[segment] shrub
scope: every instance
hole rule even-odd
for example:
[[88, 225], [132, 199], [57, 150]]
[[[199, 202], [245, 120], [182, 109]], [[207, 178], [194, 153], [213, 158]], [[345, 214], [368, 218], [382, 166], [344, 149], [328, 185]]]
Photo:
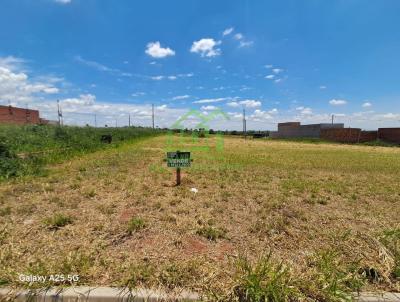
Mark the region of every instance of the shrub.
[[17, 157], [14, 153], [10, 151], [9, 147], [3, 143], [0, 143], [0, 178], [3, 178], [8, 179], [8, 178], [17, 176], [21, 167], [20, 163]]
[[132, 217], [128, 223], [128, 226], [127, 231], [129, 235], [142, 229], [146, 228], [146, 224], [144, 220], [143, 219], [138, 217], [134, 217], [133, 219]]
[[58, 229], [72, 223], [73, 221], [71, 217], [63, 214], [58, 213], [51, 217], [46, 218], [44, 221], [45, 225], [51, 229]]

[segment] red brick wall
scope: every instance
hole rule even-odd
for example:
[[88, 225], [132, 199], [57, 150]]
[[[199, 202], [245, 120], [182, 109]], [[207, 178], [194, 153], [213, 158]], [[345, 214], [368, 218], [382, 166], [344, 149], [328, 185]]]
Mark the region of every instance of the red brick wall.
[[360, 137], [359, 142], [365, 142], [376, 141], [378, 137], [378, 131], [361, 131], [361, 133]]
[[381, 140], [389, 142], [396, 143], [400, 144], [400, 128], [379, 128], [378, 131], [378, 138]]
[[357, 128], [333, 128], [329, 129], [321, 129], [321, 139], [324, 139], [337, 142], [350, 143], [355, 143], [359, 142], [359, 138], [361, 137], [361, 129]]
[[27, 109], [13, 107], [9, 106], [0, 106], [0, 123], [7, 124], [38, 124], [40, 123], [39, 112], [40, 111]]

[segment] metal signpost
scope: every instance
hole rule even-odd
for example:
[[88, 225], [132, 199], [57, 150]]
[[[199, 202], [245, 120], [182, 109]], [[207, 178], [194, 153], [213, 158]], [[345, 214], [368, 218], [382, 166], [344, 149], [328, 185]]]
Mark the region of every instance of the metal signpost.
[[190, 167], [191, 163], [190, 154], [190, 152], [183, 152], [177, 151], [175, 152], [167, 152], [167, 166], [176, 168], [176, 185], [180, 185], [181, 181], [181, 167]]

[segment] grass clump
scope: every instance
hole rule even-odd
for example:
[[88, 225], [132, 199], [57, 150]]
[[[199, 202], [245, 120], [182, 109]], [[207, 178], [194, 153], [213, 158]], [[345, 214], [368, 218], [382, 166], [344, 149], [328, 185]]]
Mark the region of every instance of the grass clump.
[[200, 228], [199, 228], [196, 233], [198, 235], [206, 238], [211, 241], [215, 241], [220, 238], [225, 238], [226, 232], [226, 231], [221, 229], [210, 226], [205, 226]]
[[146, 223], [143, 218], [138, 217], [134, 217], [129, 220], [127, 230], [128, 234], [130, 235], [138, 231], [146, 228], [147, 227]]
[[255, 263], [251, 263], [246, 257], [240, 257], [236, 264], [237, 266], [237, 271], [235, 281], [236, 285], [234, 289], [234, 294], [238, 299], [239, 301], [246, 302], [277, 301], [290, 301], [294, 300], [298, 297], [298, 293], [296, 289], [293, 285], [289, 270], [281, 263], [273, 263], [271, 252], [270, 254], [261, 256]]
[[72, 223], [73, 221], [71, 217], [70, 216], [59, 213], [47, 218], [44, 220], [44, 223], [48, 228], [53, 229], [58, 229]]
[[381, 241], [385, 246], [391, 253], [393, 257], [394, 261], [394, 266], [392, 270], [392, 277], [395, 279], [399, 279], [400, 281], [400, 228], [394, 228], [396, 229], [391, 229], [384, 231], [380, 239]]
[[358, 264], [354, 263], [349, 265], [344, 265], [339, 258], [339, 254], [331, 250], [327, 251], [323, 250], [323, 251], [318, 252], [310, 265], [315, 268], [313, 275], [309, 277], [314, 281], [308, 284], [302, 282], [301, 287], [303, 292], [319, 301], [353, 301], [351, 292], [359, 292], [364, 282], [363, 277], [358, 273], [359, 269]]

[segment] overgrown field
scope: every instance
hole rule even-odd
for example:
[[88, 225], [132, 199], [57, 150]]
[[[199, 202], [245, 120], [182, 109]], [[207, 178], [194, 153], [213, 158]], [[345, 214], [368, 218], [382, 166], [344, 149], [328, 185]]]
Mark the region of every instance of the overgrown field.
[[100, 141], [102, 135], [112, 135], [113, 142], [118, 144], [123, 141], [137, 139], [143, 137], [153, 136], [160, 132], [147, 128], [136, 128], [132, 127], [120, 128], [62, 127], [38, 125], [19, 126], [9, 125], [0, 125], [0, 180], [23, 175], [36, 175], [44, 172], [43, 168], [46, 164], [58, 162], [76, 155], [79, 155], [105, 148], [107, 145]]
[[[47, 175], [34, 178], [22, 178], [0, 184], [0, 284], [9, 286], [38, 287], [55, 284], [50, 282], [29, 284], [19, 281], [18, 275], [80, 274], [79, 284], [138, 287], [166, 288], [172, 291], [184, 288], [199, 292], [212, 301], [296, 301], [343, 301], [349, 298], [349, 293], [361, 290], [400, 290], [400, 149], [392, 148], [255, 140], [228, 137], [224, 139], [224, 149], [215, 148], [216, 139], [202, 139], [198, 142], [183, 141], [180, 146], [170, 147], [165, 135], [81, 156], [52, 167]], [[182, 186], [174, 187], [174, 170], [166, 167], [165, 150], [192, 150], [193, 166], [183, 170]], [[209, 150], [197, 148], [198, 144], [210, 144]]]

